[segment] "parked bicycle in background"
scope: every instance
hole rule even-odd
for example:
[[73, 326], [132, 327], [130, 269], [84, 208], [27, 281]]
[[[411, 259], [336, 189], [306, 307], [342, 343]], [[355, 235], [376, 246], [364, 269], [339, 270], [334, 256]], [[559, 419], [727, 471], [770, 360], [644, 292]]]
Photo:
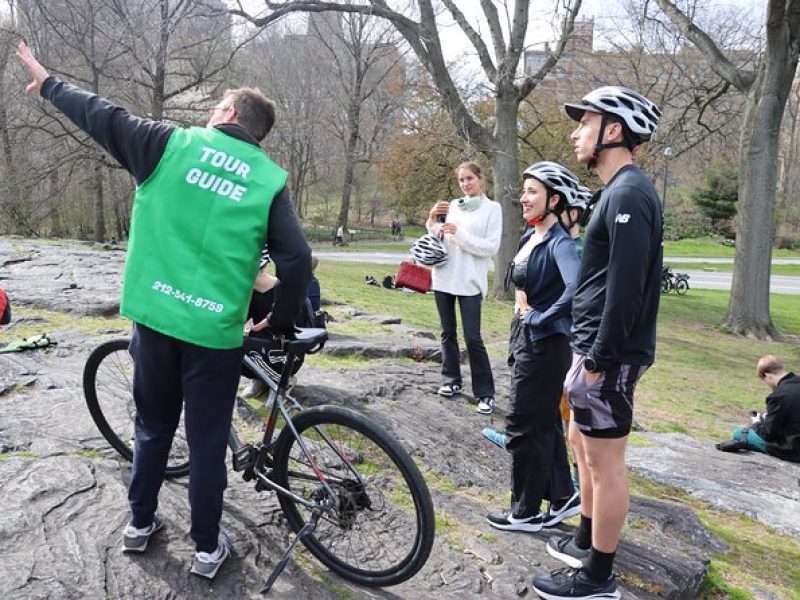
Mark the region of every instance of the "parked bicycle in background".
[[689, 275], [685, 273], [677, 273], [673, 271], [672, 267], [668, 265], [664, 265], [662, 268], [662, 283], [661, 287], [662, 293], [668, 293], [674, 290], [677, 294], [682, 295], [686, 294], [690, 288], [688, 283]]

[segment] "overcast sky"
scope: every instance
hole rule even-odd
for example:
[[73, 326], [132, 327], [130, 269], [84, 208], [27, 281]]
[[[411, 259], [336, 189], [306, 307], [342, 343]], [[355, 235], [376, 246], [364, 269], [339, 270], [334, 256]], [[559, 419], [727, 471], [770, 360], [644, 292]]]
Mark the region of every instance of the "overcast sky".
[[[536, 10], [535, 7], [546, 5], [551, 6], [555, 3], [539, 0], [532, 0], [526, 45], [535, 47], [556, 40], [560, 19], [554, 19], [552, 11]], [[609, 28], [622, 12], [620, 0], [583, 0], [578, 19], [595, 18], [596, 29]], [[458, 26], [449, 19], [441, 19], [440, 34], [447, 60], [451, 60], [467, 54], [474, 54], [474, 49]], [[767, 0], [708, 0], [703, 6], [716, 12], [733, 9], [749, 11], [761, 24]], [[456, 0], [469, 19], [472, 26], [487, 33], [486, 22], [481, 19], [482, 11], [476, 10], [477, 0]], [[495, 0], [495, 5], [502, 6], [501, 0]], [[484, 40], [490, 41], [489, 35], [483, 35]], [[471, 5], [474, 10], [466, 10]]]

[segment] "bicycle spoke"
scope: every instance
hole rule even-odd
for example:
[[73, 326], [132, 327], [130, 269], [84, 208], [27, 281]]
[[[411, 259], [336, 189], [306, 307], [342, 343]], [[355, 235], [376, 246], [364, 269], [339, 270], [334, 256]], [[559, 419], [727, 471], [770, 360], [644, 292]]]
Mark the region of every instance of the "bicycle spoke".
[[[421, 527], [430, 527], [432, 536], [432, 511], [429, 525], [419, 513], [421, 509], [408, 480], [393, 454], [372, 438], [371, 425], [363, 432], [347, 424], [319, 423], [304, 427], [295, 422], [308, 454], [304, 453], [298, 441], [292, 438], [286, 461], [286, 485], [292, 492], [310, 502], [333, 504], [333, 508], [322, 513], [317, 528], [307, 546], [329, 566], [338, 567], [346, 576], [353, 571], [370, 575], [383, 575], [403, 570], [417, 556], [420, 542]], [[292, 509], [300, 518], [299, 523], [307, 521], [312, 513], [307, 507], [292, 503]], [[324, 484], [318, 479], [314, 467], [323, 474]]]

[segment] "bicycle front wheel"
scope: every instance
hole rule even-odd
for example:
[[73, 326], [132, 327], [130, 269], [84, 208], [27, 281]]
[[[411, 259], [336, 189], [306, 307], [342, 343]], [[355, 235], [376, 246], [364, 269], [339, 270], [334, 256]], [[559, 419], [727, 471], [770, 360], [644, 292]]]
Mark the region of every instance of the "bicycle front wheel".
[[[136, 411], [133, 396], [133, 362], [128, 350], [130, 339], [116, 339], [101, 344], [90, 355], [85, 365], [83, 375], [83, 390], [89, 412], [102, 435], [115, 450], [127, 461], [133, 461], [134, 429]], [[188, 446], [186, 439], [183, 416], [182, 417], [175, 435], [168, 460], [166, 475], [170, 477], [180, 477], [189, 473]]]
[[[275, 482], [302, 498], [321, 505], [328, 501], [334, 508], [323, 513], [314, 532], [301, 540], [315, 557], [341, 577], [365, 586], [388, 586], [403, 582], [418, 572], [430, 556], [435, 532], [434, 511], [428, 488], [420, 472], [406, 451], [383, 429], [363, 415], [351, 410], [327, 405], [302, 411], [293, 421], [299, 437], [308, 451], [306, 455], [289, 427], [284, 427], [278, 439], [275, 452]], [[279, 500], [290, 527], [296, 532], [310, 519], [311, 509], [280, 493]], [[315, 469], [319, 471], [333, 493], [330, 497]]]

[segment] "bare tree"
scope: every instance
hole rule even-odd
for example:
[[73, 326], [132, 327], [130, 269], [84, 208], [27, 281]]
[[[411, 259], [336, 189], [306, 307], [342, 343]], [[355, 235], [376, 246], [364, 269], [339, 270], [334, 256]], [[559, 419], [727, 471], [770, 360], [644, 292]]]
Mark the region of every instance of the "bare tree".
[[763, 338], [775, 338], [777, 332], [771, 320], [769, 298], [771, 260], [774, 225], [779, 139], [784, 110], [796, 74], [800, 49], [800, 0], [767, 0], [765, 49], [754, 70], [739, 67], [697, 23], [689, 13], [670, 0], [655, 0], [661, 9], [684, 36], [702, 51], [717, 74], [747, 97], [741, 128], [739, 165], [739, 219], [732, 287], [725, 324], [735, 333]]
[[341, 203], [336, 225], [347, 231], [353, 193], [358, 183], [358, 166], [371, 164], [373, 156], [389, 130], [393, 114], [398, 110], [402, 96], [398, 85], [392, 86], [392, 79], [403, 79], [402, 58], [396, 32], [389, 24], [359, 13], [344, 15], [328, 13], [335, 18], [311, 19], [309, 29], [316, 39], [321, 64], [332, 74], [321, 83], [329, 90], [328, 100], [332, 103], [330, 124], [344, 151]]
[[[491, 160], [493, 173], [495, 197], [504, 207], [504, 229], [514, 231], [518, 220], [516, 206], [518, 183], [518, 141], [517, 118], [520, 103], [536, 86], [558, 61], [581, 5], [581, 0], [564, 0], [553, 5], [564, 8], [558, 43], [536, 73], [520, 78], [518, 72], [529, 22], [530, 0], [514, 0], [502, 5], [506, 14], [502, 14], [493, 0], [480, 0], [480, 6], [488, 27], [489, 42], [483, 37], [453, 0], [442, 0], [442, 4], [470, 41], [476, 52], [485, 75], [491, 84], [494, 107], [491, 123], [483, 124], [470, 110], [463, 100], [443, 56], [433, 0], [419, 0], [409, 3], [409, 16], [391, 8], [385, 0], [329, 2], [313, 0], [289, 0], [285, 2], [266, 1], [267, 15], [255, 15], [245, 10], [240, 3], [232, 12], [262, 28], [294, 12], [316, 12], [335, 11], [375, 16], [389, 21], [403, 37], [429, 73], [460, 136]], [[495, 264], [505, 267], [516, 251], [516, 243], [512, 236], [504, 236]], [[502, 278], [495, 278], [494, 289], [496, 295], [505, 296]]]

